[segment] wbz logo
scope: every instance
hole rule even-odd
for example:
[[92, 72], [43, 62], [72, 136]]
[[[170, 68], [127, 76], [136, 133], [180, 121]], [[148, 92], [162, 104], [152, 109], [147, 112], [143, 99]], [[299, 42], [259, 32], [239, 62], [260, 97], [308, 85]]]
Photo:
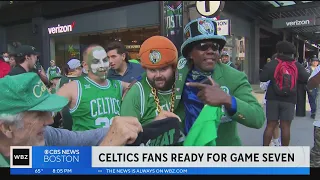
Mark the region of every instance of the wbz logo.
[[12, 168], [16, 167], [17, 168], [28, 168], [32, 167], [31, 159], [32, 153], [32, 147], [18, 146], [13, 146], [11, 147], [10, 162], [10, 167]]

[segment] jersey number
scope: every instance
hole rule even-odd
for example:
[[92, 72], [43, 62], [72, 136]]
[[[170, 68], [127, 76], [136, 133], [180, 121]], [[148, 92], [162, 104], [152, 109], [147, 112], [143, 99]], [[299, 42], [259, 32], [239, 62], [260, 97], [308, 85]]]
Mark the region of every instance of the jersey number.
[[100, 125], [104, 124], [103, 128], [107, 128], [110, 127], [111, 123], [112, 124], [113, 119], [112, 117], [109, 121], [109, 118], [105, 117], [99, 117], [101, 118], [97, 118], [95, 121], [95, 125], [97, 126], [101, 126]]

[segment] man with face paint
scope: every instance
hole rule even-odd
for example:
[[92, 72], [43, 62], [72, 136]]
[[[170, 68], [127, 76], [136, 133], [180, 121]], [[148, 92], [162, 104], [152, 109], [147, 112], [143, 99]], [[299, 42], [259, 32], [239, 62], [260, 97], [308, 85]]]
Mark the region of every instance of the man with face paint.
[[110, 126], [114, 117], [119, 115], [123, 89], [126, 89], [127, 83], [116, 80], [111, 80], [107, 79], [107, 75], [109, 68], [109, 62], [107, 58], [107, 54], [104, 48], [98, 45], [90, 45], [83, 53], [83, 67], [88, 70], [88, 76], [82, 76], [77, 79], [79, 80], [74, 80], [60, 88], [57, 94], [65, 97], [69, 99], [68, 107], [69, 107], [73, 122], [72, 130], [80, 131]]
[[[141, 46], [139, 54], [142, 67], [147, 71], [141, 75], [142, 77], [140, 81], [135, 83], [131, 83], [131, 87], [124, 97], [120, 112], [120, 116], [131, 116], [136, 117], [143, 126], [155, 120], [164, 119], [170, 117], [174, 117], [180, 119], [178, 116], [173, 113], [174, 109], [175, 93], [175, 77], [178, 55], [176, 47], [168, 38], [160, 36], [153, 36], [146, 40]], [[174, 133], [180, 133], [179, 143], [184, 140], [184, 135], [180, 132], [176, 132]]]
[[225, 37], [217, 34], [217, 23], [210, 18], [199, 18], [188, 23], [184, 29], [184, 34], [186, 41], [182, 44], [181, 51], [184, 58], [179, 59], [177, 67], [178, 76], [176, 83], [175, 113], [180, 116], [184, 127], [184, 131], [186, 136], [197, 119], [205, 104], [206, 105], [222, 107], [223, 113], [218, 129], [216, 143], [217, 146], [238, 146], [242, 144], [237, 129], [237, 123], [240, 123], [248, 127], [260, 129], [264, 124], [265, 118], [263, 110], [256, 98], [252, 94], [252, 89], [245, 74], [219, 61], [220, 53], [226, 43]]

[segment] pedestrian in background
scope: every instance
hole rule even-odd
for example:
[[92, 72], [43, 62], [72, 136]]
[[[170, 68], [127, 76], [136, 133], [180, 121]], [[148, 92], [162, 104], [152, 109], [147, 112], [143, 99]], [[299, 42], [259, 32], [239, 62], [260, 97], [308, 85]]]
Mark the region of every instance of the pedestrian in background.
[[[315, 88], [311, 89], [308, 89], [307, 87], [307, 93], [310, 106], [311, 110], [311, 116], [309, 116], [313, 119], [315, 119], [315, 116], [317, 107], [316, 100], [318, 93], [318, 87]], [[311, 65], [307, 67], [307, 70], [311, 76], [312, 73], [319, 64], [319, 59], [315, 57], [314, 57], [312, 58], [311, 59]]]
[[[300, 81], [302, 83], [306, 83], [308, 79], [309, 75], [306, 71], [303, 66], [294, 59], [294, 55], [296, 51], [296, 47], [291, 43], [287, 41], [281, 41], [276, 44], [277, 54], [275, 59], [265, 65], [262, 72], [260, 74], [260, 82], [266, 82], [270, 80], [270, 83], [267, 89], [266, 100], [266, 106], [267, 126], [264, 132], [263, 139], [263, 146], [269, 146], [274, 130], [278, 125], [280, 119], [281, 136], [281, 140], [282, 146], [289, 146], [290, 140], [290, 131], [291, 123], [294, 118], [295, 105], [297, 102], [297, 81]], [[283, 81], [284, 78], [291, 80], [289, 81]]]

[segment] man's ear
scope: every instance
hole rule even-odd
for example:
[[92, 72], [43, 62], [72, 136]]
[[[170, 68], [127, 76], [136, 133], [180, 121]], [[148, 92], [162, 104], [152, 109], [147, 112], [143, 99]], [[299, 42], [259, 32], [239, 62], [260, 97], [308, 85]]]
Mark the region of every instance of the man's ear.
[[123, 61], [124, 61], [126, 57], [126, 53], [122, 53], [121, 57]]
[[83, 61], [82, 63], [83, 69], [84, 67], [87, 72], [88, 70], [88, 66], [86, 62], [87, 61]]
[[0, 130], [2, 133], [3, 134], [8, 138], [12, 138], [12, 131], [11, 126], [6, 124], [2, 122], [0, 122]]

